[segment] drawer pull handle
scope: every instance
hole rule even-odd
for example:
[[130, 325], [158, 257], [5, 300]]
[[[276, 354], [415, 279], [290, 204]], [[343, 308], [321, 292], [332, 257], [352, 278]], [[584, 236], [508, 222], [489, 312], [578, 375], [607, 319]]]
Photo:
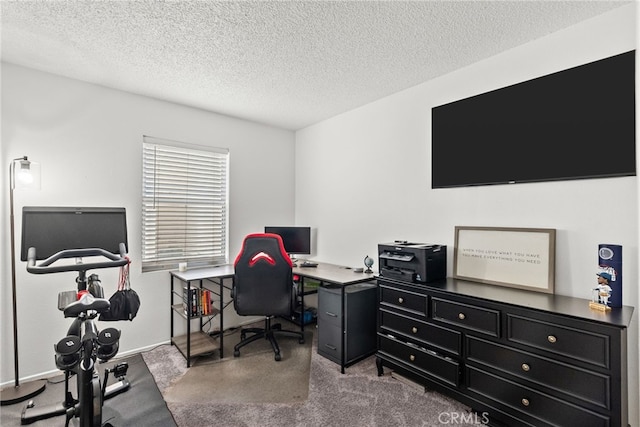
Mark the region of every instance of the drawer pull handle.
[[330, 312], [325, 312], [328, 316], [333, 317], [337, 317], [337, 314]]
[[329, 348], [329, 349], [334, 351], [337, 350], [337, 347], [327, 344], [325, 344], [325, 347]]
[[404, 299], [401, 297], [399, 297], [398, 300], [399, 303], [402, 304], [404, 303]]
[[464, 313], [460, 313], [459, 312], [458, 317], [460, 320], [464, 320], [466, 317]]
[[526, 398], [522, 398], [521, 402], [523, 406], [528, 407], [530, 405], [530, 401]]
[[547, 336], [548, 342], [552, 343], [556, 343], [557, 342], [557, 338], [555, 336], [551, 335]]
[[413, 327], [412, 329], [412, 333], [416, 334], [418, 331], [417, 327]]
[[525, 363], [524, 362], [521, 366], [522, 370], [526, 372], [530, 371], [530, 365], [529, 365]]
[[415, 361], [415, 357], [412, 353], [409, 358], [411, 362], [414, 362]]

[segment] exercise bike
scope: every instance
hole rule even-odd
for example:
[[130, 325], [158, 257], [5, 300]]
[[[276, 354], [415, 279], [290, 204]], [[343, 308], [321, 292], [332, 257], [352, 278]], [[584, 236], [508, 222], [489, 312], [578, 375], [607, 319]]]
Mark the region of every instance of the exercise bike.
[[[27, 264], [27, 271], [34, 274], [45, 274], [72, 271], [78, 272], [77, 283], [77, 291], [60, 292], [58, 296], [58, 307], [64, 314], [64, 318], [74, 318], [66, 336], [54, 345], [56, 367], [65, 373], [65, 398], [63, 402], [56, 405], [39, 408], [31, 400], [22, 412], [21, 423], [26, 424], [42, 419], [64, 414], [66, 415], [65, 427], [69, 426], [70, 421], [74, 418], [78, 418], [80, 427], [102, 427], [102, 411], [104, 399], [125, 391], [130, 387], [129, 381], [125, 378], [128, 366], [126, 362], [117, 364], [112, 369], [105, 369], [104, 379], [101, 383], [95, 362], [106, 362], [118, 354], [120, 331], [110, 327], [99, 331], [94, 321], [98, 315], [109, 310], [110, 306], [109, 300], [105, 299], [97, 275], [92, 274], [87, 281], [87, 270], [126, 266], [130, 262], [126, 255], [125, 245], [120, 243], [120, 255], [101, 249], [76, 249], [60, 251], [36, 265], [36, 249], [32, 247], [28, 249]], [[73, 375], [77, 376], [77, 398], [74, 398], [69, 389], [69, 382]], [[83, 257], [103, 257], [107, 260], [82, 264]], [[107, 388], [109, 374], [113, 374], [118, 381]], [[65, 259], [76, 259], [75, 263], [55, 263]]]

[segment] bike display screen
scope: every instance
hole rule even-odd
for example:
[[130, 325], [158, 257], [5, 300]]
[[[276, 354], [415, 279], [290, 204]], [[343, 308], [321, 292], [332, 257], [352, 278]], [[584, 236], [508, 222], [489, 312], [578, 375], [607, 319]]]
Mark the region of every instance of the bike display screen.
[[27, 254], [30, 247], [36, 248], [36, 258], [41, 261], [63, 250], [96, 248], [105, 250], [115, 254], [120, 254], [119, 246], [121, 242], [128, 248], [125, 207], [23, 207], [22, 214], [22, 236], [21, 261], [27, 261]]

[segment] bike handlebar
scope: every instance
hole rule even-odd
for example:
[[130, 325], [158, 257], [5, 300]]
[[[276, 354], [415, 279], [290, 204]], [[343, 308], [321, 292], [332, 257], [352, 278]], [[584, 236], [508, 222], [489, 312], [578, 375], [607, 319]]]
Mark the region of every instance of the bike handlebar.
[[[123, 242], [119, 244], [120, 254], [115, 254], [100, 248], [74, 249], [63, 250], [42, 261], [39, 265], [36, 265], [36, 248], [31, 246], [28, 250], [27, 261], [27, 271], [34, 274], [42, 274], [72, 271], [86, 271], [94, 269], [110, 268], [123, 266], [129, 263], [129, 259], [126, 256], [126, 248]], [[74, 264], [69, 264], [54, 266], [52, 264], [62, 259], [88, 257], [91, 256], [102, 256], [110, 261]]]

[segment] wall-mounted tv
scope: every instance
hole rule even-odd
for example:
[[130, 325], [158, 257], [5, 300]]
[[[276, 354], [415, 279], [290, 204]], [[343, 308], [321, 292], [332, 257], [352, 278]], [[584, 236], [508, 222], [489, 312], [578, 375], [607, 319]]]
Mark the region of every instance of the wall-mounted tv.
[[475, 96], [432, 108], [432, 188], [612, 177], [636, 175], [635, 140], [635, 50]]
[[303, 226], [265, 226], [264, 233], [271, 233], [281, 235], [285, 249], [288, 254], [303, 254], [307, 255], [311, 254], [311, 228]]

